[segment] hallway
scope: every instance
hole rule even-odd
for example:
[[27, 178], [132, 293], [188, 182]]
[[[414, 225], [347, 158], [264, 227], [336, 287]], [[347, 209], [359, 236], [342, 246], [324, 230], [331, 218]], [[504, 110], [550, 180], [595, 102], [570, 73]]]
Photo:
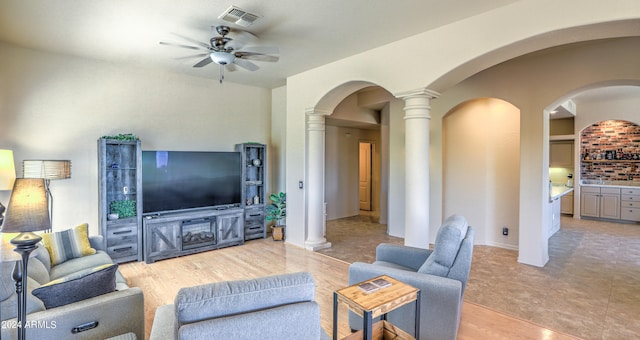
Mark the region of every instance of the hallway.
[[[637, 321], [640, 310], [640, 226], [562, 217], [562, 229], [550, 239], [549, 246], [550, 261], [543, 269], [518, 263], [516, 251], [476, 244], [471, 272], [464, 300], [471, 302], [569, 334], [586, 339], [621, 339], [640, 338], [640, 326]], [[382, 242], [402, 244], [404, 239], [386, 236], [386, 226], [375, 223], [367, 216], [355, 216], [327, 222], [327, 239], [334, 247], [319, 252], [349, 262], [373, 262], [375, 255], [375, 247]]]

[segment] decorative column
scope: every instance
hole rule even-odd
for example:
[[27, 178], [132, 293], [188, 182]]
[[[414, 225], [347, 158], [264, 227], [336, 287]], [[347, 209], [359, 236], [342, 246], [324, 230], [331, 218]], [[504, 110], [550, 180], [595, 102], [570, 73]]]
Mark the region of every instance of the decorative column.
[[329, 115], [332, 113], [311, 108], [307, 110], [306, 115], [307, 119], [306, 123], [307, 141], [307, 181], [306, 185], [307, 211], [307, 230], [305, 244], [306, 249], [314, 251], [331, 247], [331, 243], [327, 242], [325, 235], [324, 198], [325, 140], [325, 116]]
[[429, 248], [429, 230], [430, 188], [429, 184], [430, 176], [430, 157], [429, 153], [430, 125], [430, 100], [438, 97], [439, 93], [425, 89], [414, 90], [395, 94], [396, 97], [405, 101], [405, 185], [405, 245], [427, 249]]

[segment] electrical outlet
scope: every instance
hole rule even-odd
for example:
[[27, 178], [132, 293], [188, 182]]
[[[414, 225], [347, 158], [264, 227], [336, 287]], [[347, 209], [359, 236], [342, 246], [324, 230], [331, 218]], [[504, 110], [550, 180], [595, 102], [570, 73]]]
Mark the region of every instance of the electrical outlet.
[[507, 227], [503, 227], [502, 231], [502, 235], [507, 236], [508, 236], [509, 232], [509, 229]]

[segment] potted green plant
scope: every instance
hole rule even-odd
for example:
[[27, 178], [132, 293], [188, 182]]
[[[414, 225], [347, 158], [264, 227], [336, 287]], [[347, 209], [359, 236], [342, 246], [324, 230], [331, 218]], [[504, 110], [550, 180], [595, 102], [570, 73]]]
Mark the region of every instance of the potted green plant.
[[283, 224], [286, 216], [286, 193], [282, 192], [277, 193], [273, 193], [269, 195], [269, 199], [273, 202], [266, 207], [266, 221], [275, 221], [275, 225], [271, 227], [272, 229], [272, 236], [274, 240], [279, 241], [284, 239], [284, 231], [285, 225]]

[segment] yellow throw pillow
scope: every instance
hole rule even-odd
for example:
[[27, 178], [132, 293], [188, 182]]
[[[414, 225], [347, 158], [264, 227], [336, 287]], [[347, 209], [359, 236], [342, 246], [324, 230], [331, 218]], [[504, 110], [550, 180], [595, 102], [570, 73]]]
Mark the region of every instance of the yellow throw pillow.
[[88, 224], [85, 223], [73, 228], [60, 232], [48, 233], [42, 234], [43, 242], [50, 256], [52, 266], [59, 264], [71, 259], [93, 254], [97, 253], [95, 249], [91, 247], [88, 236]]

